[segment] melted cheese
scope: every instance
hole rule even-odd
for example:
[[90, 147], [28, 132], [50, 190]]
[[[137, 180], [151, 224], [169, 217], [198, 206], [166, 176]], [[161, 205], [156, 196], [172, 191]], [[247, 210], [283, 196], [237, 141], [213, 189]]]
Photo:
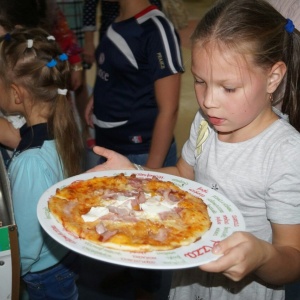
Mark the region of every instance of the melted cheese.
[[[116, 200], [111, 200], [111, 205], [117, 207], [125, 207], [131, 210], [134, 215], [139, 218], [146, 219], [159, 219], [159, 214], [162, 213], [171, 211], [173, 208], [177, 207], [177, 203], [162, 202], [162, 197], [158, 196], [151, 197], [150, 194], [145, 194], [147, 200], [145, 203], [141, 203], [140, 206], [142, 210], [140, 211], [132, 211], [130, 200], [134, 200], [134, 197], [118, 196]], [[98, 206], [99, 207], [92, 207], [89, 212], [82, 216], [84, 222], [92, 222], [105, 215], [109, 213], [109, 211], [106, 207], [102, 207]]]
[[105, 215], [109, 213], [109, 210], [105, 207], [92, 207], [88, 213], [84, 215], [80, 216], [83, 218], [84, 222], [92, 222]]
[[173, 206], [172, 204], [168, 202], [162, 202], [160, 198], [161, 197], [153, 197], [149, 199], [144, 203], [140, 204], [140, 206], [143, 211], [141, 212], [136, 212], [136, 215], [143, 218], [148, 219], [159, 219], [159, 214], [162, 213], [171, 211], [174, 208], [178, 206], [175, 202]]

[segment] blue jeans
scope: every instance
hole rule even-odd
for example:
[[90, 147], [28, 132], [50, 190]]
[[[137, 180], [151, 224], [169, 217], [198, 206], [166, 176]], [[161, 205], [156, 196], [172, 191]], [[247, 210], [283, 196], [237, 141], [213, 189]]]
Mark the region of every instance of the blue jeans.
[[[173, 142], [170, 147], [163, 165], [164, 167], [177, 165], [176, 164], [177, 162], [177, 147], [176, 142]], [[148, 153], [145, 153], [141, 154], [133, 154], [125, 155], [131, 162], [137, 164], [141, 165], [145, 165], [147, 161], [149, 155]], [[103, 157], [99, 156], [99, 158], [96, 164], [97, 165], [105, 162], [107, 160]]]
[[74, 253], [69, 253], [62, 261], [54, 266], [49, 268], [44, 271], [36, 272], [32, 273], [30, 272], [23, 276], [22, 278], [26, 285], [30, 300], [54, 299], [56, 300], [60, 299], [65, 300], [78, 300], [78, 292], [77, 287], [75, 282], [77, 278], [79, 269], [80, 268], [76, 267], [80, 265], [78, 260], [79, 256]]

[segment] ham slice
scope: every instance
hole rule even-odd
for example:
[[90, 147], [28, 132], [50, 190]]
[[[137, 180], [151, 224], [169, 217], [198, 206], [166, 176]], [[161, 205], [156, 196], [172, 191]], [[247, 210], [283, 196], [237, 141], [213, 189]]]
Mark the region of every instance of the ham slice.
[[108, 240], [112, 237], [118, 233], [118, 230], [114, 230], [112, 231], [106, 231], [102, 234], [101, 235], [102, 238], [101, 241], [104, 242]]
[[103, 223], [101, 222], [97, 224], [96, 227], [96, 232], [101, 235], [106, 231], [106, 229]]
[[110, 212], [122, 217], [122, 216], [126, 216], [130, 215], [131, 211], [131, 210], [125, 207], [111, 206], [112, 205], [108, 206], [107, 207], [107, 208]]
[[155, 240], [162, 242], [163, 242], [167, 239], [168, 233], [166, 228], [160, 228], [156, 234], [150, 234], [149, 236]]

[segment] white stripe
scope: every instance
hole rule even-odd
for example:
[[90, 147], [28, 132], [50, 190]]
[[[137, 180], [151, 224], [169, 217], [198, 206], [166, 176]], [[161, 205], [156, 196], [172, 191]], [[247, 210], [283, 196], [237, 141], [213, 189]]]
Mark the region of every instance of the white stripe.
[[176, 47], [176, 54], [178, 62], [183, 69], [181, 54], [175, 31], [173, 24], [168, 20], [162, 12], [157, 10], [154, 10], [138, 18], [137, 21], [140, 25], [141, 24], [151, 18], [157, 26], [161, 34], [166, 51], [167, 55], [168, 62], [173, 73], [178, 73], [178, 72], [175, 68], [173, 62], [169, 45], [165, 31], [163, 26], [157, 17], [158, 16], [164, 17], [165, 19], [168, 23], [171, 28], [171, 30]]
[[108, 122], [102, 121], [97, 119], [95, 115], [93, 113], [92, 118], [92, 120], [94, 124], [101, 128], [113, 128], [121, 126], [127, 123], [129, 121], [127, 120], [119, 122]]
[[138, 65], [134, 56], [131, 50], [126, 42], [124, 38], [111, 28], [113, 27], [111, 26], [110, 26], [107, 31], [107, 36], [121, 51], [130, 62], [136, 69], [138, 69]]
[[165, 31], [162, 25], [157, 18], [152, 18], [154, 22], [155, 22], [159, 29], [163, 40], [164, 45], [166, 52], [168, 63], [172, 72], [175, 73], [177, 73], [177, 70], [176, 70], [174, 65], [172, 59], [171, 53], [169, 45]]

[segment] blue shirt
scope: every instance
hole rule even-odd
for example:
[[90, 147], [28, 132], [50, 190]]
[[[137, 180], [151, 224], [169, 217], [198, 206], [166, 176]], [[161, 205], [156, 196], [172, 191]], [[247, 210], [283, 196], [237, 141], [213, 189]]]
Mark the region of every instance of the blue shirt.
[[21, 264], [21, 274], [22, 276], [29, 272], [35, 272], [43, 270], [56, 264], [68, 253], [68, 249], [60, 245], [54, 240], [43, 230], [38, 221], [37, 214], [37, 204], [42, 194], [50, 187], [56, 183], [64, 179], [62, 166], [56, 149], [55, 142], [48, 136], [46, 124], [39, 124], [28, 128], [25, 124], [21, 129], [21, 141], [13, 156], [9, 165], [8, 172], [11, 184], [14, 214], [18, 229]]

